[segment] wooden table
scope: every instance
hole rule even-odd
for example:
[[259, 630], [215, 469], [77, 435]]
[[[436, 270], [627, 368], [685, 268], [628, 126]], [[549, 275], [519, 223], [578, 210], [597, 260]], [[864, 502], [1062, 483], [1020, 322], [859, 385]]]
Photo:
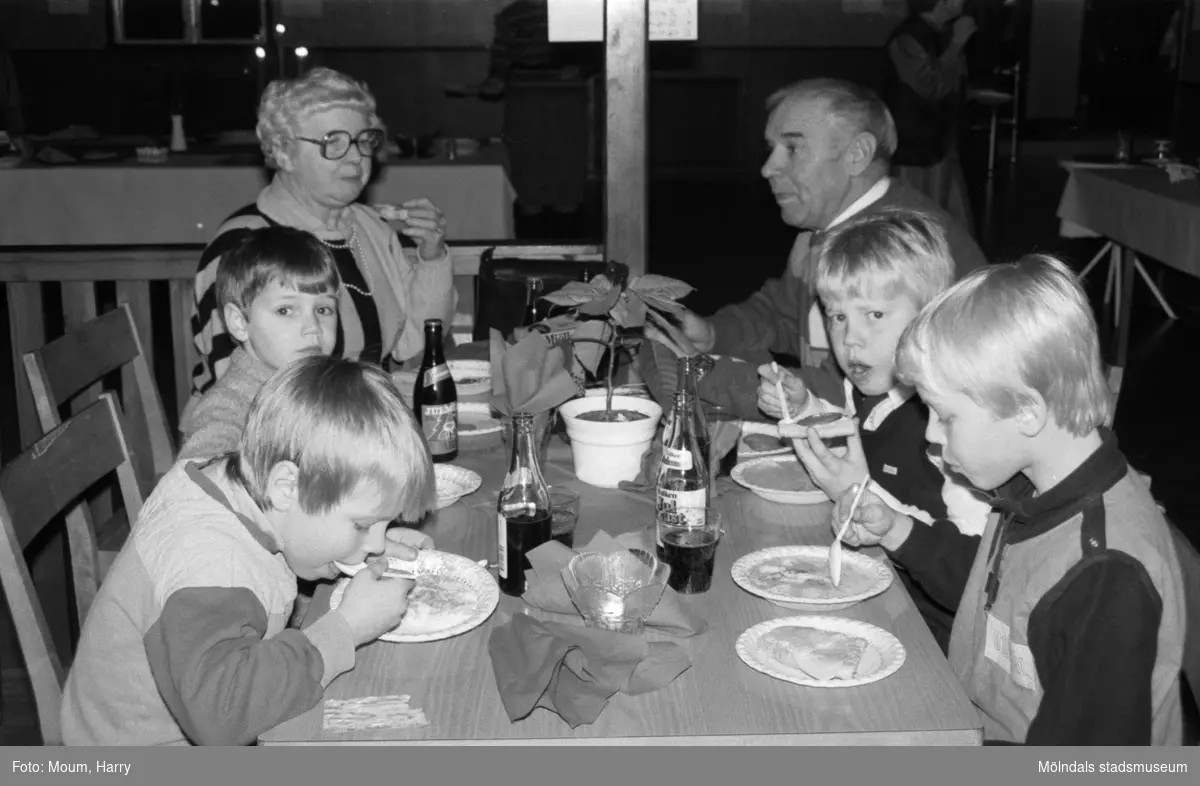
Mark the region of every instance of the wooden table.
[[[729, 572], [735, 559], [749, 552], [773, 545], [830, 543], [829, 505], [785, 506], [763, 500], [740, 488], [731, 488], [716, 501], [726, 518], [711, 591], [683, 599], [700, 611], [710, 626], [701, 636], [679, 640], [692, 656], [693, 666], [664, 689], [637, 697], [616, 694], [594, 724], [572, 729], [556, 715], [540, 708], [523, 721], [511, 724], [501, 704], [487, 648], [491, 630], [525, 608], [520, 599], [503, 595], [496, 613], [480, 627], [447, 641], [405, 645], [377, 642], [359, 649], [357, 667], [330, 683], [325, 696], [333, 699], [396, 694], [410, 694], [410, 706], [422, 708], [430, 723], [423, 728], [330, 734], [322, 733], [322, 704], [262, 735], [259, 744], [528, 744], [683, 745], [980, 744], [982, 723], [898, 579], [883, 595], [836, 614], [872, 623], [895, 633], [907, 650], [907, 659], [898, 673], [871, 685], [840, 690], [807, 688], [773, 679], [744, 665], [733, 646], [742, 631], [764, 620], [798, 614], [751, 595], [735, 585]], [[496, 560], [495, 504], [507, 460], [502, 448], [460, 455], [458, 463], [482, 473], [482, 490], [431, 517], [425, 526], [439, 548], [477, 559]], [[593, 488], [574, 479], [568, 447], [555, 438], [545, 472], [548, 482], [570, 485], [581, 493], [581, 514], [575, 546], [584, 546], [599, 528], [615, 534], [652, 523], [653, 500], [648, 494]], [[317, 592], [309, 617], [319, 616], [328, 607], [329, 585]]]

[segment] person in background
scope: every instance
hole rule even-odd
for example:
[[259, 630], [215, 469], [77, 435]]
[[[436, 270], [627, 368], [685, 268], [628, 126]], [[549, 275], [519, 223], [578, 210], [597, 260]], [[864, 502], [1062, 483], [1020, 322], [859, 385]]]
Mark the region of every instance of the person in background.
[[400, 233], [418, 244], [415, 265], [404, 252], [402, 241], [376, 210], [356, 202], [370, 178], [375, 156], [387, 137], [367, 86], [330, 68], [316, 68], [295, 78], [273, 81], [264, 92], [259, 107], [257, 133], [268, 165], [277, 171], [255, 202], [230, 216], [202, 254], [196, 279], [191, 328], [200, 360], [193, 373], [193, 394], [183, 417], [227, 369], [237, 343], [228, 333], [214, 287], [222, 257], [250, 231], [267, 226], [286, 226], [306, 231], [332, 252], [342, 284], [338, 294], [339, 321], [333, 354], [375, 363], [410, 360], [424, 351], [423, 325], [425, 318], [438, 318], [451, 325], [457, 302], [451, 260], [445, 240], [445, 217], [428, 199], [413, 199], [399, 206]]
[[[907, 208], [926, 214], [945, 234], [956, 277], [988, 263], [977, 244], [961, 226], [923, 194], [887, 175], [896, 145], [896, 128], [887, 107], [872, 91], [847, 81], [822, 78], [801, 81], [776, 92], [768, 101], [770, 115], [765, 133], [769, 153], [761, 173], [772, 189], [784, 222], [800, 230], [783, 276], [769, 280], [748, 300], [724, 307], [707, 320], [684, 308], [676, 326], [648, 325], [645, 334], [678, 355], [714, 352], [724, 355], [700, 381], [700, 396], [746, 419], [759, 419], [757, 391], [760, 383], [755, 362], [733, 362], [733, 356], [748, 360], [770, 359], [770, 354], [797, 357], [805, 367], [828, 367], [830, 380], [841, 376], [830, 354], [824, 320], [814, 291], [815, 259], [812, 250], [825, 231], [856, 215], [877, 213], [888, 208]], [[839, 382], [830, 389], [816, 391], [824, 397], [842, 395]], [[644, 376], [654, 375], [655, 369], [645, 368]]]
[[23, 160], [33, 157], [33, 148], [28, 138], [21, 95], [14, 65], [4, 40], [0, 37], [0, 130], [6, 132], [11, 143]]
[[603, 47], [593, 43], [550, 43], [547, 0], [515, 0], [496, 14], [488, 75], [478, 88], [483, 100], [504, 100], [503, 136], [509, 161], [510, 176], [517, 195], [515, 220], [517, 237], [569, 237], [581, 234], [580, 219], [587, 183], [590, 129], [589, 79], [602, 69]]
[[887, 44], [889, 71], [884, 98], [895, 120], [899, 143], [893, 158], [893, 175], [925, 194], [969, 231], [973, 231], [973, 218], [956, 144], [959, 120], [965, 97], [967, 65], [963, 50], [976, 31], [976, 24], [971, 17], [962, 15], [963, 0], [909, 0], [910, 15], [893, 32]]

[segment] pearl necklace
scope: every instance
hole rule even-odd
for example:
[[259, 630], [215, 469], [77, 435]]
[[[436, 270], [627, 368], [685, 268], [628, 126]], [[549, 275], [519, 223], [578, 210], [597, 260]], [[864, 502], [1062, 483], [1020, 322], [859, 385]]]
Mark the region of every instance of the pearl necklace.
[[356, 224], [352, 222], [350, 226], [349, 240], [333, 241], [318, 237], [319, 241], [327, 247], [334, 250], [351, 249], [351, 254], [360, 264], [360, 270], [363, 274], [368, 287], [366, 291], [344, 281], [342, 283], [344, 287], [367, 297], [373, 297], [373, 281], [366, 261], [358, 242]]

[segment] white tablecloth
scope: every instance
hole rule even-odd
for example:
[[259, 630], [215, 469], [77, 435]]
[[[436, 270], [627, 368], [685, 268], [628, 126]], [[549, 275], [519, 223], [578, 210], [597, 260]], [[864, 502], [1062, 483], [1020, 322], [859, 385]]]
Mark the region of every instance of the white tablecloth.
[[[208, 243], [225, 217], [253, 201], [271, 174], [258, 166], [221, 164], [228, 156], [185, 155], [163, 164], [107, 163], [59, 166], [29, 165], [0, 171], [0, 246], [79, 245], [155, 245]], [[447, 219], [447, 238], [455, 241], [513, 239], [512, 203], [516, 195], [505, 171], [503, 149], [491, 149], [457, 160], [402, 160], [384, 166], [362, 200], [368, 203], [383, 202], [393, 203], [424, 196], [441, 208]]]

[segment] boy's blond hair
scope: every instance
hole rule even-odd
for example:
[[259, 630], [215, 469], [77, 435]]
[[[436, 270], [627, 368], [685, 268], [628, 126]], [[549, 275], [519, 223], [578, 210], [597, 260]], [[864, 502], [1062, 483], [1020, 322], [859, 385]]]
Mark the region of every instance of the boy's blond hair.
[[431, 455], [412, 415], [389, 376], [375, 365], [324, 356], [309, 356], [294, 361], [274, 375], [257, 394], [250, 409], [236, 459], [229, 462], [230, 474], [265, 512], [271, 508], [266, 486], [270, 470], [281, 461], [293, 461], [299, 469], [299, 500], [302, 510], [311, 515], [321, 515], [339, 504], [365, 480], [374, 481], [404, 521], [417, 521], [431, 506], [435, 485]]
[[911, 296], [918, 310], [953, 283], [954, 265], [944, 231], [930, 216], [914, 210], [892, 208], [875, 213], [854, 217], [830, 229], [818, 245], [815, 284], [819, 296], [823, 302], [836, 297], [865, 297], [876, 293], [891, 297], [904, 293]]
[[1087, 299], [1068, 266], [1048, 254], [1030, 254], [1015, 262], [977, 269], [930, 303], [908, 327], [900, 342], [897, 358], [899, 378], [908, 385], [919, 385], [933, 392], [961, 392], [999, 418], [1011, 417], [1031, 401], [1032, 390], [1041, 396], [1057, 424], [1075, 436], [1083, 436], [1112, 421], [1112, 401], [1104, 375], [1095, 320]]

